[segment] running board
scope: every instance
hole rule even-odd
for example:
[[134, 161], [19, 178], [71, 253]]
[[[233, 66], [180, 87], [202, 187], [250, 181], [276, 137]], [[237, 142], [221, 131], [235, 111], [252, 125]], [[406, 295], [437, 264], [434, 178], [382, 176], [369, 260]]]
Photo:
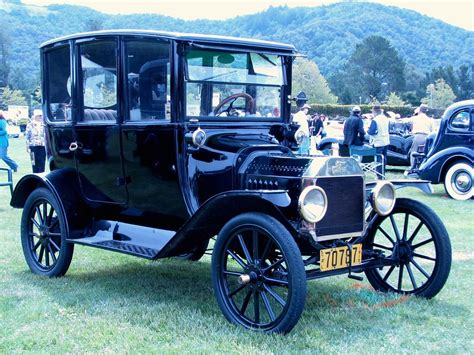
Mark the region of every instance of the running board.
[[99, 248], [149, 259], [154, 259], [157, 255], [175, 234], [177, 232], [146, 227], [114, 221], [108, 221], [102, 220], [94, 223], [91, 236], [79, 238], [71, 238], [66, 241], [76, 244], [84, 245]]

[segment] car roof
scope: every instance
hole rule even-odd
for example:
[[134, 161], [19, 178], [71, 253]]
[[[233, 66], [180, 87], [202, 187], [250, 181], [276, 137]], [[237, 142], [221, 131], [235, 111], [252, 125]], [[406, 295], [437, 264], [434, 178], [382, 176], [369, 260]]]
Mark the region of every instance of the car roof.
[[449, 106], [445, 111], [443, 115], [443, 118], [449, 118], [452, 114], [454, 112], [462, 108], [469, 107], [474, 108], [474, 99], [469, 99], [471, 100], [467, 100], [459, 101]]
[[186, 42], [194, 42], [212, 44], [217, 45], [221, 44], [226, 45], [245, 46], [255, 48], [288, 52], [292, 53], [296, 52], [296, 48], [292, 45], [269, 41], [253, 39], [214, 35], [210, 35], [187, 33], [172, 32], [149, 30], [105, 30], [101, 31], [87, 32], [74, 34], [53, 39], [45, 42], [40, 45], [40, 49], [62, 41], [92, 37], [119, 35], [131, 35], [151, 37], [156, 37], [169, 39]]

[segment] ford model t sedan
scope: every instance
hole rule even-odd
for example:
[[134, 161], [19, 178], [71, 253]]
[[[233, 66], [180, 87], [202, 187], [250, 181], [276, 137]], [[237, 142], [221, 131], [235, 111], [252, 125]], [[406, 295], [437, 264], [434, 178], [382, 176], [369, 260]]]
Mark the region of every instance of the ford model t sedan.
[[190, 260], [199, 260], [211, 244], [213, 248], [211, 264], [213, 286], [218, 304], [227, 320], [246, 328], [267, 332], [287, 333], [297, 324], [304, 307], [308, 280], [343, 274], [360, 281], [362, 272], [376, 290], [431, 298], [439, 292], [447, 280], [451, 262], [450, 240], [443, 223], [430, 208], [417, 201], [396, 197], [396, 189], [409, 184], [429, 191], [429, 184], [422, 181], [367, 182], [357, 162], [353, 158], [296, 156], [288, 147], [295, 143], [290, 123], [292, 62], [298, 54], [293, 46], [257, 40], [148, 31], [103, 31], [63, 37], [41, 45], [43, 108], [46, 120], [50, 170], [49, 174], [27, 175], [18, 182], [10, 205], [22, 209], [21, 240], [26, 261], [32, 272], [51, 277], [63, 276], [69, 268], [75, 246], [82, 245], [150, 259], [177, 257]]

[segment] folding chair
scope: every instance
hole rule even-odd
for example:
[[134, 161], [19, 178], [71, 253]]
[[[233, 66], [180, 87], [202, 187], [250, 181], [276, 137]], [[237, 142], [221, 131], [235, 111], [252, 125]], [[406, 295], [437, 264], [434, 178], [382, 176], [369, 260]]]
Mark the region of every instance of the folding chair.
[[[366, 147], [362, 149], [356, 146], [349, 146], [350, 156], [354, 158], [358, 161], [361, 168], [366, 175], [371, 174], [375, 175], [375, 179], [385, 179], [385, 167], [384, 156], [381, 154], [377, 154], [376, 148], [373, 147], [369, 148]], [[381, 168], [381, 172], [377, 171], [380, 166]]]
[[0, 180], [0, 187], [3, 186], [9, 186], [10, 190], [10, 193], [13, 194], [13, 183], [12, 174], [12, 170], [8, 168], [0, 168], [0, 171], [5, 171], [7, 175], [7, 182], [4, 182]]

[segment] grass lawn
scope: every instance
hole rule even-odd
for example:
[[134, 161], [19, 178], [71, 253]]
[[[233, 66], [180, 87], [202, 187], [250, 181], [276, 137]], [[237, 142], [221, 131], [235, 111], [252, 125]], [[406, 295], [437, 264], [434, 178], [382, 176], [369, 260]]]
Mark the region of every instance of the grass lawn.
[[[154, 352], [158, 351], [187, 352], [254, 352], [391, 353], [432, 352], [455, 353], [472, 353], [474, 349], [473, 337], [474, 333], [474, 279], [472, 275], [474, 267], [474, 201], [454, 201], [447, 197], [442, 186], [435, 186], [435, 195], [425, 195], [417, 189], [402, 189], [399, 195], [408, 196], [427, 203], [441, 216], [450, 234], [453, 250], [453, 263], [450, 276], [444, 289], [432, 300], [428, 300], [378, 293], [372, 290], [367, 281], [359, 282], [340, 276], [309, 282], [305, 311], [297, 326], [288, 336], [256, 334], [236, 327], [225, 321], [215, 300], [210, 279], [210, 261], [208, 256], [196, 263], [171, 260], [147, 261], [142, 259], [90, 248], [77, 246], [71, 266], [65, 278], [51, 279], [36, 276], [29, 272], [21, 251], [19, 231], [21, 210], [12, 209], [9, 205], [10, 195], [7, 187], [0, 188], [0, 353], [26, 351], [49, 353], [78, 352]], [[14, 177], [16, 181], [31, 169], [24, 145], [24, 139], [11, 139], [10, 155], [20, 163], [20, 170]], [[390, 173], [400, 178], [400, 171]]]

